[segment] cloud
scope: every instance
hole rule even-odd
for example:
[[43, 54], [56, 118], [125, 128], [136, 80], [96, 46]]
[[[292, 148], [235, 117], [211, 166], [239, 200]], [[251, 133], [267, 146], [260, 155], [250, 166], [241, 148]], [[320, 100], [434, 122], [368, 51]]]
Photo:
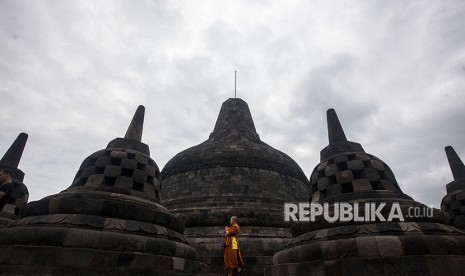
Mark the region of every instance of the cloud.
[[175, 154], [206, 139], [213, 128], [222, 102], [234, 94], [234, 70], [238, 71], [237, 95], [247, 101], [262, 140], [293, 157], [308, 176], [319, 161], [319, 151], [327, 145], [325, 110], [331, 106], [337, 110], [348, 139], [362, 143], [366, 151], [386, 161], [394, 171], [403, 190], [417, 200], [438, 206], [445, 192], [445, 185], [453, 179], [442, 147], [450, 144], [465, 159], [464, 103], [465, 61], [464, 4], [459, 1], [446, 2], [420, 1], [351, 2], [319, 1], [237, 1], [233, 2], [147, 1], [102, 1], [98, 3], [84, 1], [50, 2], [1, 1], [0, 6], [0, 94], [2, 98], [0, 148], [3, 153], [20, 131], [29, 132], [30, 138], [20, 166], [26, 173], [26, 180], [33, 201], [69, 187], [82, 159], [103, 147], [112, 139], [123, 135], [137, 106], [142, 103], [147, 107], [143, 141], [150, 145], [152, 156], [161, 168]]

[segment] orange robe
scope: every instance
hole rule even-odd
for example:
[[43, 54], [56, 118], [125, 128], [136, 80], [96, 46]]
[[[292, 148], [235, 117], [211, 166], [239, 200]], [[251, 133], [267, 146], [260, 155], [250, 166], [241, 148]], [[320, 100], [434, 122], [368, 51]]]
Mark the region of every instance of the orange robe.
[[[225, 269], [244, 268], [244, 263], [240, 251], [239, 247], [238, 236], [240, 231], [237, 223], [236, 223], [229, 227], [228, 228], [229, 235], [226, 235], [225, 242], [226, 247], [224, 255], [224, 261]], [[235, 244], [234, 239], [237, 239]], [[232, 248], [237, 247], [237, 250]]]

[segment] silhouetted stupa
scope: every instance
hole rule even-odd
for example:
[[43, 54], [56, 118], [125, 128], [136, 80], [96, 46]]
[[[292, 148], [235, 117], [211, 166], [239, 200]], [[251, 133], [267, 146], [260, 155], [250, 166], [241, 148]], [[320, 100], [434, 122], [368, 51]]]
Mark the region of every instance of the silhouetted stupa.
[[[403, 193], [392, 171], [386, 163], [365, 151], [361, 145], [347, 140], [335, 111], [331, 109], [327, 111], [329, 145], [320, 152], [320, 162], [313, 171], [309, 182], [301, 169], [290, 157], [261, 141], [256, 131], [248, 105], [242, 99], [230, 99], [223, 103], [214, 129], [209, 139], [174, 156], [166, 165], [161, 174], [155, 161], [151, 159], [148, 145], [141, 142], [145, 107], [139, 106], [124, 138], [113, 139], [105, 149], [95, 152], [83, 161], [70, 187], [60, 193], [26, 204], [21, 212], [22, 203], [27, 201], [27, 190], [23, 183], [24, 173], [17, 168], [27, 139], [27, 134], [20, 134], [0, 162], [0, 167], [12, 170], [17, 188], [14, 201], [0, 215], [0, 235], [0, 275], [195, 275], [204, 276], [223, 275], [224, 228], [232, 215], [238, 216], [241, 229], [239, 242], [246, 266], [241, 275], [288, 276], [325, 275], [441, 275], [454, 276], [465, 275], [465, 234], [464, 230], [465, 167], [453, 149], [447, 146], [446, 151], [454, 178], [447, 186], [447, 193], [441, 205], [444, 211], [433, 209], [430, 215], [408, 217], [409, 209], [424, 210], [428, 207]], [[331, 223], [321, 217], [313, 222], [291, 224], [284, 220], [284, 203], [304, 203], [359, 203], [361, 214], [365, 214], [364, 203], [386, 203], [381, 215], [387, 218], [390, 207], [398, 204], [406, 220], [338, 221]], [[333, 206], [328, 213], [334, 215], [336, 210]], [[452, 226], [446, 225], [449, 217]]]
[[[292, 275], [444, 275], [465, 275], [465, 233], [446, 225], [447, 218], [442, 211], [435, 209], [430, 217], [405, 217], [405, 221], [395, 221], [389, 222], [378, 219], [372, 222], [360, 221], [337, 222], [331, 223], [321, 219], [314, 222], [296, 224], [293, 228], [293, 240], [285, 249], [275, 254], [272, 266], [266, 268], [265, 275], [271, 276]], [[361, 145], [347, 140], [334, 110], [330, 109], [327, 113], [328, 121], [329, 145], [321, 151], [321, 162], [315, 167], [310, 178], [311, 190], [311, 202], [317, 203], [356, 202], [362, 205], [366, 202], [377, 203], [385, 202], [387, 207], [399, 202], [403, 214], [408, 214], [408, 208], [426, 209], [426, 206], [413, 200], [402, 192], [389, 166], [378, 158], [365, 152]], [[387, 213], [383, 212], [384, 217], [388, 217]], [[363, 208], [359, 213], [364, 214]], [[383, 209], [389, 211], [390, 207]]]
[[465, 167], [463, 163], [455, 151], [451, 146], [445, 148], [446, 153], [450, 166], [454, 179], [453, 181], [446, 185], [447, 195], [443, 199], [441, 203], [441, 209], [445, 212], [449, 214], [450, 220], [450, 225], [451, 225], [465, 231]]
[[217, 275], [223, 273], [224, 236], [224, 228], [232, 215], [238, 216], [241, 229], [240, 246], [246, 265], [243, 275], [263, 275], [264, 266], [271, 264], [273, 254], [290, 241], [289, 224], [283, 221], [283, 207], [285, 202], [304, 201], [308, 196], [308, 182], [301, 168], [290, 157], [261, 141], [256, 131], [247, 103], [241, 99], [235, 98], [223, 102], [215, 127], [207, 141], [183, 151], [171, 159], [162, 170], [162, 197], [164, 205], [177, 217], [184, 221], [186, 228], [185, 235], [190, 244], [199, 251], [199, 260], [207, 264], [208, 268], [204, 273], [219, 273], [207, 275]]
[[27, 133], [20, 133], [16, 139], [0, 161], [0, 169], [7, 169], [11, 171], [13, 175], [13, 180], [14, 188], [9, 201], [0, 212], [0, 228], [4, 227], [9, 223], [19, 218], [21, 214], [21, 210], [28, 201], [29, 193], [25, 184], [23, 183], [25, 175], [23, 171], [18, 168], [28, 137]]
[[23, 212], [23, 218], [14, 222], [8, 227], [0, 230], [0, 274], [5, 275], [185, 275], [191, 275], [200, 268], [196, 250], [189, 245], [182, 234], [184, 229], [182, 222], [176, 218], [161, 204], [159, 170], [156, 163], [150, 157], [149, 147], [141, 142], [144, 114], [144, 106], [139, 106], [125, 137], [112, 140], [105, 149], [95, 152], [83, 161], [71, 186], [63, 192], [29, 203]]

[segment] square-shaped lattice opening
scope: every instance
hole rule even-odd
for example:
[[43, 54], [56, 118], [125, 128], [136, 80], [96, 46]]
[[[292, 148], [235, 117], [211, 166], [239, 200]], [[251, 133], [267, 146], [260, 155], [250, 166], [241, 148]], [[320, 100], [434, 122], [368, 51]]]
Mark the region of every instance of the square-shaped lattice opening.
[[138, 162], [137, 167], [137, 169], [142, 170], [144, 170], [146, 165], [142, 163]]
[[143, 183], [135, 182], [134, 183], [132, 189], [135, 190], [143, 192], [144, 188], [144, 184]]
[[342, 188], [342, 193], [349, 193], [354, 191], [353, 188], [352, 183], [351, 182], [347, 183], [341, 184]]
[[341, 170], [347, 170], [347, 162], [341, 162], [337, 164], [338, 168]]
[[134, 170], [132, 169], [126, 168], [122, 168], [121, 176], [122, 174], [122, 176], [131, 177], [133, 176]]
[[374, 191], [375, 190], [383, 190], [384, 188], [380, 182], [381, 181], [370, 181], [371, 185]]
[[121, 162], [121, 159], [120, 158], [112, 157], [111, 156], [110, 163], [112, 165], [120, 166]]
[[104, 180], [104, 185], [107, 186], [114, 186], [116, 181], [116, 177], [105, 177]]
[[329, 185], [332, 185], [337, 183], [336, 175], [335, 174], [333, 175], [328, 177], [329, 179]]
[[101, 174], [103, 173], [105, 168], [103, 167], [95, 167], [94, 172], [94, 174]]

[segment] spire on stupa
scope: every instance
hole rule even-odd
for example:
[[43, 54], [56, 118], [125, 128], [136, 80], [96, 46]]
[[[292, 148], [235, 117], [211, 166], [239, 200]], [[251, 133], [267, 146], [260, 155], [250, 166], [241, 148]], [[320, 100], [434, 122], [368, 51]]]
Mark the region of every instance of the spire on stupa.
[[329, 145], [323, 149], [320, 153], [320, 159], [323, 160], [332, 156], [345, 152], [365, 152], [363, 148], [359, 143], [348, 141], [338, 117], [334, 109], [327, 109], [327, 123], [328, 133]]

